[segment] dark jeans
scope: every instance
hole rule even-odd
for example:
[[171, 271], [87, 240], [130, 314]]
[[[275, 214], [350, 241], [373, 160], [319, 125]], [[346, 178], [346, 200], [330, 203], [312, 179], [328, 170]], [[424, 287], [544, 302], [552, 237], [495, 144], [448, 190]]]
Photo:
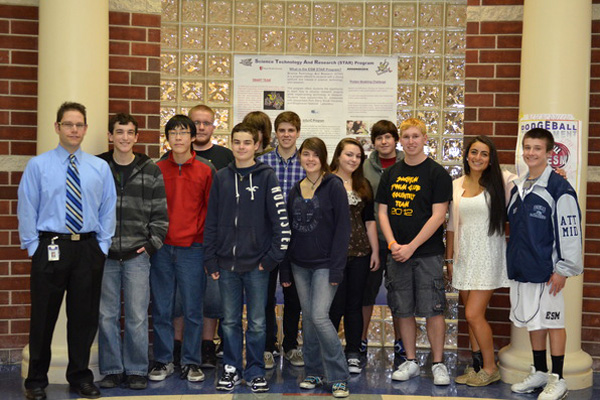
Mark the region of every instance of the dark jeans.
[[362, 305], [362, 299], [369, 271], [370, 255], [360, 257], [348, 257], [343, 281], [338, 288], [329, 312], [330, 318], [337, 331], [342, 317], [344, 317], [344, 322], [346, 345], [345, 354], [359, 353], [360, 342], [363, 328]]
[[94, 379], [92, 371], [88, 367], [90, 356], [90, 350], [98, 328], [100, 294], [105, 256], [102, 252], [95, 237], [75, 242], [59, 240], [54, 242], [59, 245], [60, 257], [59, 261], [48, 261], [47, 247], [50, 243], [50, 238], [41, 238], [37, 249], [32, 258], [30, 286], [31, 296], [31, 311], [29, 345], [30, 354], [28, 376], [24, 383], [26, 388], [45, 388], [48, 384], [47, 374], [51, 359], [51, 345], [53, 333], [65, 292], [66, 290], [67, 337], [69, 362], [66, 373], [66, 377], [69, 383], [74, 385], [86, 382], [92, 383]]
[[[287, 352], [298, 347], [297, 339], [301, 308], [296, 287], [293, 277], [290, 273], [292, 285], [287, 288], [283, 288], [284, 305], [283, 316], [283, 351]], [[277, 340], [277, 330], [275, 310], [276, 302], [275, 294], [277, 286], [279, 266], [270, 272], [266, 311], [266, 328], [267, 336], [265, 349], [272, 352], [275, 348]]]

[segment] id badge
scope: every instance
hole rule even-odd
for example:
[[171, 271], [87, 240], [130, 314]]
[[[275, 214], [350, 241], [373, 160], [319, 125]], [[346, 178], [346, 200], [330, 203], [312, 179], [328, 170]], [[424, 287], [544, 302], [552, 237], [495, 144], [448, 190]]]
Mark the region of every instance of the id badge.
[[59, 261], [60, 255], [60, 253], [59, 246], [53, 242], [53, 241], [59, 237], [56, 237], [51, 239], [51, 244], [47, 246], [48, 252], [48, 261]]

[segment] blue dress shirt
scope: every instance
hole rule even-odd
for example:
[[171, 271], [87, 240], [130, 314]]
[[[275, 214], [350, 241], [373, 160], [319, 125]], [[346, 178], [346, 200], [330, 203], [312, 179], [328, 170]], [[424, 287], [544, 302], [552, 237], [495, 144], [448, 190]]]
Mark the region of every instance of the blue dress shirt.
[[[69, 234], [66, 225], [66, 175], [69, 162], [69, 152], [59, 144], [55, 149], [44, 153], [31, 159], [26, 167], [18, 188], [18, 213], [21, 248], [27, 249], [29, 256], [34, 255], [39, 243], [39, 232], [46, 231]], [[79, 148], [75, 153], [81, 183], [83, 206], [83, 226], [80, 233], [95, 232], [101, 250], [107, 255], [115, 231], [116, 221], [116, 191], [109, 165], [104, 160], [86, 153]]]

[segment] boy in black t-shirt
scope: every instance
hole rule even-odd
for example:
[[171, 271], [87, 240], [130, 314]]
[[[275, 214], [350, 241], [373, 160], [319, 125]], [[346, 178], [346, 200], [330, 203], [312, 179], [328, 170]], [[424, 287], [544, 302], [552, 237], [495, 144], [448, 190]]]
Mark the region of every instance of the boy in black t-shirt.
[[416, 316], [426, 318], [428, 338], [431, 344], [433, 360], [432, 371], [435, 385], [448, 385], [450, 381], [447, 369], [443, 362], [445, 327], [444, 315], [445, 301], [443, 270], [443, 225], [452, 192], [452, 180], [444, 168], [428, 157], [423, 151], [427, 141], [426, 126], [420, 119], [408, 119], [400, 125], [400, 141], [406, 157], [383, 172], [378, 189], [376, 199], [380, 224], [392, 256], [387, 267], [386, 286], [388, 293], [388, 303], [394, 317], [400, 318], [400, 328], [407, 358], [392, 375], [393, 380], [405, 381], [419, 375], [420, 368], [416, 358]]

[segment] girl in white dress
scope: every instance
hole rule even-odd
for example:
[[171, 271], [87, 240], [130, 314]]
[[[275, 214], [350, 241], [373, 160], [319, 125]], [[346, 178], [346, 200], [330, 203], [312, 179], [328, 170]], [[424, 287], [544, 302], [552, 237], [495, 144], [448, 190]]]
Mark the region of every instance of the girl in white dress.
[[513, 184], [509, 182], [517, 176], [501, 171], [494, 143], [485, 136], [478, 136], [467, 144], [463, 158], [465, 175], [453, 182], [453, 201], [449, 210], [450, 218], [447, 229], [446, 262], [449, 276], [453, 286], [457, 289], [465, 307], [465, 313], [469, 328], [469, 336], [473, 357], [473, 366], [466, 369], [464, 374], [456, 378], [456, 382], [473, 386], [485, 386], [500, 379], [500, 374], [495, 362], [492, 330], [485, 316], [486, 309], [495, 289], [508, 286], [505, 251], [506, 200]]

